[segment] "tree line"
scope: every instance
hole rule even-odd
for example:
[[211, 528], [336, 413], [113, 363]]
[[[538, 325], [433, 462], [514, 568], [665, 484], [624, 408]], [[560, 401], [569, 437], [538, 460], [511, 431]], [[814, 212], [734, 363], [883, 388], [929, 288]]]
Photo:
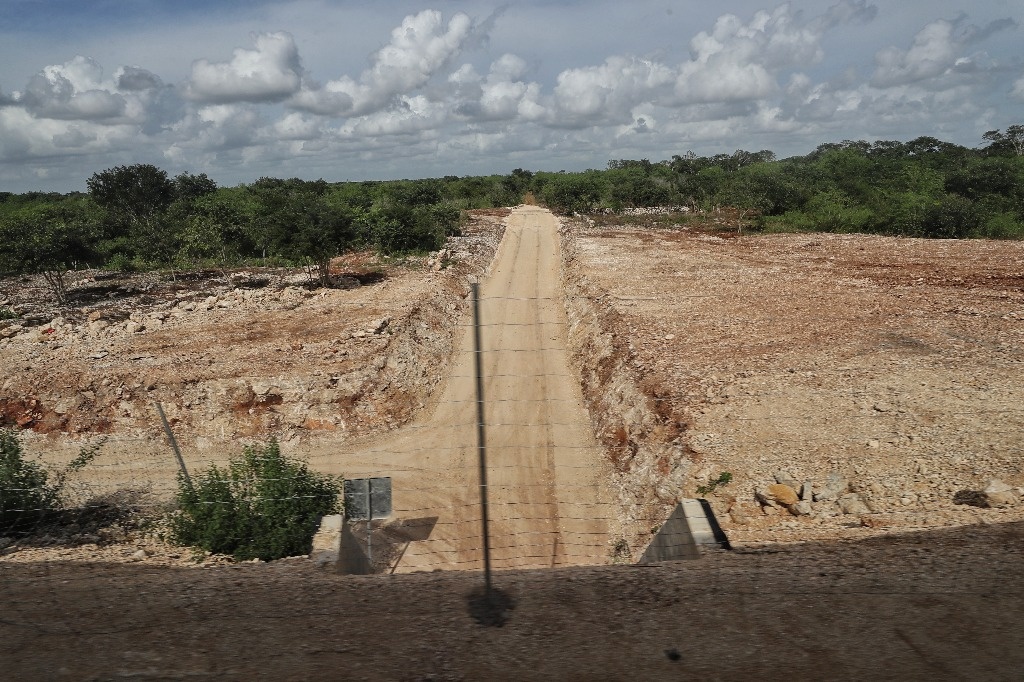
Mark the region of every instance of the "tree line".
[[848, 141], [821, 145], [808, 155], [778, 161], [771, 151], [747, 152], [700, 157], [690, 153], [659, 162], [624, 160], [610, 161], [606, 170], [538, 178], [545, 182], [538, 195], [550, 206], [566, 212], [584, 213], [601, 209], [680, 204], [699, 211], [731, 206], [750, 218], [753, 228], [776, 231], [864, 232], [916, 237], [1021, 239], [1024, 235], [1024, 125], [985, 133], [986, 145], [976, 150], [925, 136], [911, 141]]
[[937, 238], [1024, 238], [1024, 125], [985, 133], [983, 146], [973, 149], [923, 136], [911, 141], [848, 141], [821, 145], [808, 155], [780, 160], [771, 151], [741, 151], [704, 157], [689, 153], [661, 161], [615, 159], [604, 169], [576, 173], [515, 170], [506, 175], [338, 183], [263, 177], [248, 185], [221, 187], [204, 174], [183, 173], [173, 177], [154, 165], [138, 164], [107, 169], [89, 177], [86, 193], [0, 193], [0, 273], [43, 272], [59, 300], [63, 299], [67, 271], [96, 266], [117, 270], [227, 266], [256, 262], [307, 266], [314, 279], [326, 282], [330, 258], [353, 248], [372, 248], [389, 255], [440, 249], [448, 235], [458, 234], [462, 210], [517, 205], [528, 195], [559, 213], [615, 211], [630, 207], [684, 205], [697, 212], [731, 206], [756, 229], [862, 232]]

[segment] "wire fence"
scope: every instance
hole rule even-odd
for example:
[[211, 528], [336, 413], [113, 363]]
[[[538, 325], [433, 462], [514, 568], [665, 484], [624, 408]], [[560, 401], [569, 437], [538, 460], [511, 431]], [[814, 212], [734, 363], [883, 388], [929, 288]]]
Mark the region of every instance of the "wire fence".
[[[523, 354], [567, 354], [566, 345], [551, 337], [535, 345], [516, 336], [483, 350], [464, 347], [453, 352], [451, 380], [476, 378], [459, 361], [484, 351], [489, 360], [486, 382], [495, 387], [507, 380], [514, 388], [485, 402], [516, 417], [487, 418], [488, 450], [499, 456], [487, 464], [493, 478], [487, 485], [496, 533], [494, 546], [496, 566], [556, 560], [560, 564], [617, 561], [624, 519], [634, 527], [657, 528], [666, 518], [665, 506], [643, 504], [625, 514], [621, 498], [609, 494], [605, 467], [609, 444], [596, 441], [581, 444], [574, 429], [594, 429], [589, 417], [564, 421], [532, 408], [559, 405], [583, 407], [581, 397], [523, 396], [514, 387], [537, 382], [579, 382], [573, 371], [551, 371], [543, 361], [533, 370], [508, 371], [502, 358]], [[394, 448], [367, 441], [355, 446], [345, 442], [304, 453], [301, 444], [291, 449], [314, 470], [353, 478], [396, 477], [414, 489], [396, 491], [396, 519], [436, 516], [433, 536], [415, 540], [417, 567], [479, 567], [484, 544], [472, 461], [477, 452], [472, 430], [480, 424], [469, 415], [479, 399], [464, 394], [438, 400], [431, 409], [464, 410], [460, 419], [445, 422], [451, 442], [416, 446], [418, 435], [437, 432], [437, 424], [412, 422], [398, 429], [412, 441], [402, 447], [399, 459]], [[214, 467], [226, 468], [237, 453], [228, 443], [201, 449], [195, 441], [182, 443], [182, 465], [177, 462], [153, 412], [152, 427], [146, 435], [90, 437], [76, 443], [65, 442], [55, 454], [50, 441], [33, 438], [24, 444], [30, 461], [42, 461], [51, 473], [51, 484], [12, 479], [0, 484], [5, 507], [0, 533], [50, 527], [46, 512], [60, 505], [84, 512], [109, 509], [120, 498], [149, 513], [167, 513], [182, 487], [178, 477], [183, 465], [200, 476]], [[785, 391], [757, 390], [745, 397], [758, 399], [762, 413], [727, 415], [731, 429], [721, 437], [733, 447], [816, 445], [848, 449], [863, 448], [865, 435], [850, 424], [910, 421], [917, 417], [851, 408], [842, 413], [792, 411]], [[939, 411], [928, 405], [913, 405], [914, 412], [929, 412], [929, 419], [970, 420], [974, 425], [973, 442], [983, 447], [988, 440], [1006, 442], [1024, 426], [1024, 403], [1020, 406]], [[454, 326], [488, 331], [498, 328], [563, 332], [570, 324], [564, 316], [538, 313], [529, 321], [453, 321]], [[81, 448], [100, 447], [84, 470], [66, 474], [59, 494], [52, 489], [52, 474], [67, 466]], [[870, 374], [827, 389], [854, 400], [876, 397]], [[677, 409], [704, 403], [690, 391], [642, 396], [650, 406], [667, 403]], [[562, 304], [561, 297], [489, 296], [481, 302], [508, 305]], [[933, 386], [924, 392], [972, 402], [975, 389], [966, 386]], [[798, 298], [809, 305], [831, 298], [766, 292], [756, 305]], [[729, 320], [744, 325], [776, 322], [786, 318], [764, 314]], [[818, 323], [862, 322], [864, 315], [819, 315]], [[250, 497], [249, 503], [269, 503], [300, 499], [294, 495], [286, 498]], [[537, 442], [516, 440], [523, 433], [546, 434]], [[572, 461], [562, 461], [549, 455], [554, 451], [576, 454]], [[693, 294], [672, 299], [710, 299], [722, 294]], [[367, 301], [340, 301], [338, 306], [363, 308]], [[613, 295], [591, 298], [591, 304], [617, 300]], [[287, 484], [290, 480], [270, 478], [266, 482]], [[787, 424], [800, 424], [800, 432], [791, 432]], [[379, 533], [389, 533], [389, 524], [382, 524]], [[398, 542], [404, 541], [400, 529], [394, 532]], [[821, 427], [808, 434], [807, 424]]]

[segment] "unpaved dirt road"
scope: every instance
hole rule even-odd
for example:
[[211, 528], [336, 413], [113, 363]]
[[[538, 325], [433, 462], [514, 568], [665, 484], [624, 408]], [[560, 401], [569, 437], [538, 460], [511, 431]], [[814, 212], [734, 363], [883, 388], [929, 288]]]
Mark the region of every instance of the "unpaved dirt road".
[[[480, 290], [481, 325], [492, 564], [495, 568], [529, 568], [608, 563], [614, 534], [610, 471], [594, 438], [576, 377], [570, 371], [565, 339], [566, 326], [560, 271], [560, 248], [557, 221], [548, 210], [525, 205], [508, 217], [504, 239]], [[472, 319], [458, 320], [464, 331], [449, 377], [434, 406], [417, 420], [385, 440], [376, 437], [345, 447], [344, 452], [315, 454], [309, 460], [318, 469], [333, 470], [350, 478], [391, 476], [395, 517], [408, 525], [436, 521], [429, 538], [411, 543], [404, 551], [397, 572], [482, 567], [482, 536], [477, 437], [477, 412]]]

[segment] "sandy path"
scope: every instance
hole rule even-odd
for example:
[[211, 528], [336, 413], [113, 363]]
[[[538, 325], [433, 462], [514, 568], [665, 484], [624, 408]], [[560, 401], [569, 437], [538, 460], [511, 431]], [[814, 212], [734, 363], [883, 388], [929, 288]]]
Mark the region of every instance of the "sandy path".
[[[524, 206], [508, 217], [507, 229], [489, 276], [481, 284], [481, 311], [489, 477], [492, 561], [495, 568], [528, 567], [607, 563], [609, 555], [609, 519], [613, 517], [608, 473], [585, 411], [577, 380], [570, 370], [566, 348], [557, 223], [550, 211]], [[410, 544], [397, 571], [482, 567], [474, 366], [471, 319], [458, 321], [465, 329], [450, 376], [433, 410], [387, 439], [375, 438], [331, 456], [329, 467], [350, 477], [392, 476], [395, 519], [438, 518], [430, 539]]]

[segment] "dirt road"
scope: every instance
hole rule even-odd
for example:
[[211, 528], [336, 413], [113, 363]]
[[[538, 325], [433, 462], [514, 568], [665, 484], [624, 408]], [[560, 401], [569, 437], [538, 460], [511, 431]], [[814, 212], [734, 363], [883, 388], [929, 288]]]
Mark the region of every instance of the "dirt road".
[[[557, 221], [549, 211], [527, 206], [513, 212], [489, 275], [481, 282], [480, 295], [492, 561], [496, 569], [608, 563], [613, 530], [609, 472], [593, 435], [576, 378], [571, 374], [566, 349]], [[429, 537], [406, 547], [397, 571], [476, 568], [482, 565], [482, 537], [477, 438], [477, 412], [471, 318], [454, 321], [465, 329], [448, 379], [433, 408], [389, 439], [370, 438], [340, 452], [311, 457], [317, 469], [332, 469], [349, 477], [391, 476], [395, 517], [409, 525], [411, 519], [437, 520]]]

